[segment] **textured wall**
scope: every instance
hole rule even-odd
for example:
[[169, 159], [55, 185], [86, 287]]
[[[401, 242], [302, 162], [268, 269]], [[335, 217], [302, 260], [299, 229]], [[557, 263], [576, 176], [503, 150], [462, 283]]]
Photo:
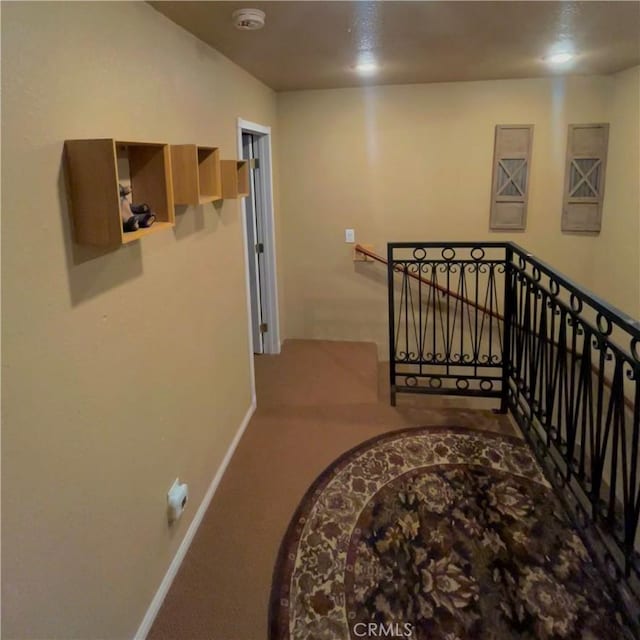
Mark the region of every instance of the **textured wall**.
[[[178, 208], [177, 227], [102, 256], [72, 245], [61, 168], [64, 139], [97, 137], [220, 145], [223, 157], [236, 158], [236, 117], [275, 125], [275, 96], [270, 90], [144, 3], [18, 3], [2, 5], [2, 400], [2, 631], [5, 638], [128, 638], [134, 634], [206, 490], [251, 402], [242, 231], [239, 203], [227, 200], [222, 207]], [[190, 484], [191, 501], [183, 519], [170, 531], [166, 522], [166, 492], [177, 475]]]
[[[374, 244], [375, 251], [384, 253], [387, 241], [424, 240], [515, 240], [583, 285], [594, 287], [606, 298], [607, 284], [594, 277], [595, 256], [599, 251], [616, 252], [616, 239], [609, 245], [603, 240], [614, 224], [611, 206], [605, 211], [602, 236], [561, 234], [560, 225], [568, 123], [614, 121], [611, 109], [611, 96], [619, 81], [614, 77], [593, 76], [526, 80], [457, 83], [282, 93], [278, 99], [283, 244], [286, 334], [291, 337], [375, 340], [385, 355], [387, 335], [385, 272], [381, 265], [352, 263], [351, 246], [344, 243], [344, 228], [355, 227], [358, 242]], [[494, 128], [498, 124], [535, 124], [534, 130], [527, 230], [521, 233], [488, 231]], [[630, 136], [629, 121], [613, 122], [607, 190], [626, 194], [637, 187], [638, 165], [614, 180], [612, 170], [621, 159], [621, 142]], [[631, 198], [620, 204], [628, 217], [638, 216]], [[626, 280], [620, 296], [634, 294], [632, 280]], [[637, 124], [637, 109], [625, 107], [627, 116]], [[638, 245], [638, 227], [625, 242]], [[634, 268], [632, 263], [621, 262], [620, 271]], [[637, 144], [637, 133], [625, 144]]]
[[613, 89], [611, 93], [609, 151], [602, 231], [595, 251], [593, 288], [599, 295], [635, 318], [640, 318], [640, 66], [615, 75]]
[[[2, 251], [3, 355], [2, 467], [3, 637], [129, 638], [137, 627], [250, 402], [241, 220], [237, 203], [178, 210], [176, 228], [104, 255], [72, 245], [61, 168], [64, 138], [103, 137], [220, 145], [223, 157], [236, 157], [236, 116], [275, 126], [277, 98], [266, 87], [142, 3], [22, 3], [2, 5]], [[350, 247], [342, 243], [344, 227], [355, 227], [359, 242], [371, 242], [379, 252], [388, 240], [512, 238], [630, 312], [637, 290], [638, 208], [638, 69], [611, 78], [580, 78], [393, 87], [284, 94], [278, 97], [279, 121], [275, 174], [282, 179], [283, 215], [278, 259], [285, 286], [279, 288], [285, 336], [387, 340], [384, 274], [380, 266], [352, 264]], [[612, 121], [604, 227], [600, 237], [559, 234], [567, 122]], [[524, 234], [489, 233], [488, 218], [494, 124], [535, 123], [528, 229]], [[174, 530], [165, 523], [165, 491], [177, 475], [191, 484], [191, 508]]]

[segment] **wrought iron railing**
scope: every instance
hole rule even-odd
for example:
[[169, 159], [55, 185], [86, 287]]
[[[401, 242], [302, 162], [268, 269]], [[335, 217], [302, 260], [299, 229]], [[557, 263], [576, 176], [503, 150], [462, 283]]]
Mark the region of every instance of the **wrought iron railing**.
[[504, 244], [494, 246], [465, 243], [436, 244], [432, 243], [395, 243], [388, 245], [389, 319], [393, 333], [390, 337], [391, 389], [393, 404], [397, 392], [502, 397], [504, 332], [502, 319], [506, 257]]
[[501, 412], [509, 411], [535, 450], [612, 585], [616, 587], [627, 618], [638, 635], [640, 626], [640, 535], [638, 528], [640, 512], [640, 324], [574, 283], [515, 244], [500, 242], [472, 243], [392, 243], [388, 245], [389, 322], [391, 403], [395, 404], [398, 393], [429, 393], [499, 398]]

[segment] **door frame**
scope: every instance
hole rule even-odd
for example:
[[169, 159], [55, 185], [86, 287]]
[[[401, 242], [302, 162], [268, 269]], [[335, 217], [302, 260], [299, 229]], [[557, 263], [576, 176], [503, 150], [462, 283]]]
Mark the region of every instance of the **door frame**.
[[[263, 320], [270, 327], [263, 337], [263, 354], [279, 354], [281, 349], [278, 298], [273, 191], [271, 128], [238, 117], [237, 124], [238, 159], [243, 159], [242, 133], [248, 133], [260, 136], [258, 140], [259, 153], [262, 164], [261, 198], [264, 205], [262, 213], [262, 227], [264, 231], [264, 262], [265, 282], [262, 283], [266, 298], [263, 302]], [[252, 256], [248, 242], [245, 198], [241, 202], [243, 233], [243, 240], [245, 247], [245, 273], [250, 354], [252, 365], [254, 353], [253, 344], [249, 260]]]

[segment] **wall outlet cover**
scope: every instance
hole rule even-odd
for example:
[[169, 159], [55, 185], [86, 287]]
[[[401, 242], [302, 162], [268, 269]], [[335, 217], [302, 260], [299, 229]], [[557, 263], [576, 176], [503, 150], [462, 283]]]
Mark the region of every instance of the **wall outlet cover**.
[[184, 483], [180, 483], [178, 477], [170, 489], [167, 495], [167, 510], [169, 523], [172, 523], [180, 518], [188, 500], [188, 486]]

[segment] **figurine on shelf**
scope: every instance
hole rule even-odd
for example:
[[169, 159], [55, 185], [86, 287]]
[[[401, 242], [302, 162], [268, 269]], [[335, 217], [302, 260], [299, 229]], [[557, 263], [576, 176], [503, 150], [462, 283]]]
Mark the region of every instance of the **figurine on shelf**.
[[123, 232], [131, 232], [139, 230], [139, 225], [131, 209], [131, 204], [126, 196], [131, 192], [131, 188], [119, 185], [120, 201], [120, 210], [123, 228]]
[[132, 204], [127, 197], [131, 192], [131, 188], [127, 186], [119, 185], [120, 201], [120, 209], [124, 233], [136, 231], [141, 228], [145, 228], [149, 227], [155, 222], [156, 216], [151, 210], [148, 204], [144, 203], [138, 204]]
[[144, 203], [140, 204], [131, 204], [130, 209], [139, 226], [143, 228], [150, 227], [155, 221], [156, 216], [151, 210], [148, 204]]

